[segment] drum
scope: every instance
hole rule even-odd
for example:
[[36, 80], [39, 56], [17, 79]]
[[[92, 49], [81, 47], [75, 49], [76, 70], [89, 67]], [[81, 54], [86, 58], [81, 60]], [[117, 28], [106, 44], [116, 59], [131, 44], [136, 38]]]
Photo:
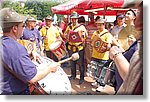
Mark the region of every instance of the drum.
[[[68, 78], [66, 73], [65, 73], [61, 67], [58, 67], [57, 71], [55, 73], [51, 73], [46, 76], [46, 77], [39, 81], [38, 82], [43, 89], [49, 94], [71, 94], [71, 84]], [[42, 67], [46, 67], [50, 64], [54, 62], [54, 61], [46, 57], [41, 57], [41, 56], [37, 54], [36, 59], [37, 57], [37, 60], [32, 62], [36, 65], [37, 69], [39, 69], [42, 65]]]
[[67, 52], [66, 47], [63, 41], [59, 40], [57, 40], [50, 45], [50, 49], [55, 55], [59, 60], [63, 58], [67, 55]]
[[21, 44], [21, 45], [25, 47], [29, 55], [30, 53], [31, 55], [31, 52], [35, 49], [36, 45], [35, 43], [28, 40], [23, 40], [17, 39], [17, 42]]

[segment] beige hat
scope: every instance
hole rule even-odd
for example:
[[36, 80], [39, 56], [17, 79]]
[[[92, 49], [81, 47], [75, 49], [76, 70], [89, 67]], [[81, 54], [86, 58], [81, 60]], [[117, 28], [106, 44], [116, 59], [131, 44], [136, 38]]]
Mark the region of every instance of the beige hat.
[[77, 12], [73, 12], [70, 16], [70, 18], [79, 18], [79, 14]]
[[0, 24], [2, 28], [5, 28], [13, 26], [16, 22], [17, 23], [25, 22], [26, 17], [17, 13], [17, 12], [12, 9], [8, 8], [4, 8], [0, 10]]
[[28, 17], [26, 21], [29, 22], [36, 22], [36, 19], [32, 17]]
[[51, 17], [50, 15], [46, 17], [45, 20], [53, 20], [52, 15]]
[[105, 23], [105, 19], [101, 18], [97, 19], [98, 20], [94, 23]]

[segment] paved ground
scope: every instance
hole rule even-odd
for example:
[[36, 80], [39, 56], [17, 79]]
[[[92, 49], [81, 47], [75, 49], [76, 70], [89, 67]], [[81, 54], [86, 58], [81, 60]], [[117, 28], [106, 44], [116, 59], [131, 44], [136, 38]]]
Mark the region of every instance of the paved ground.
[[[83, 84], [79, 85], [79, 70], [77, 70], [77, 78], [75, 80], [71, 80], [72, 90], [72, 94], [83, 95], [109, 95], [114, 94], [114, 88], [108, 85], [106, 85], [105, 89], [101, 92], [96, 92], [96, 87], [91, 86], [91, 82], [93, 82], [95, 81], [91, 78], [87, 76], [85, 76], [85, 82]], [[67, 75], [70, 76], [70, 68], [63, 68]]]

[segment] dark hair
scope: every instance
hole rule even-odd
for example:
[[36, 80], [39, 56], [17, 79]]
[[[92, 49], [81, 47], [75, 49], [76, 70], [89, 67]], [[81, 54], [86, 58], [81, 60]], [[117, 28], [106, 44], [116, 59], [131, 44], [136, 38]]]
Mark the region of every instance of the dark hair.
[[78, 23], [85, 23], [85, 19], [84, 16], [82, 16], [78, 18]]
[[107, 24], [110, 26], [111, 26], [115, 25], [112, 23]]
[[117, 25], [117, 20], [116, 20], [113, 22], [114, 26]]
[[97, 16], [95, 19], [96, 22], [100, 17], [101, 16]]
[[6, 27], [4, 23], [3, 26], [5, 27], [2, 27], [3, 33], [5, 33], [10, 32], [13, 26], [16, 26], [20, 24], [20, 22], [10, 22], [9, 25], [11, 26], [7, 27]]
[[2, 28], [3, 33], [5, 33], [10, 32], [10, 31], [12, 27], [8, 27], [6, 28]]
[[136, 18], [136, 14], [134, 10], [130, 9], [126, 12], [131, 11], [134, 15]]

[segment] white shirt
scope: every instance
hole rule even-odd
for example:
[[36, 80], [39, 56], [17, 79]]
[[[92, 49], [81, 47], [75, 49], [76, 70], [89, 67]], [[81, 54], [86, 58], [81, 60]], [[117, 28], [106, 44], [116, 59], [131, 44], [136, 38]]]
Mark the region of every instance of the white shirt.
[[124, 25], [118, 26], [119, 25], [114, 26], [112, 30], [111, 29], [111, 33], [114, 37], [114, 38], [118, 39], [118, 35], [121, 30], [126, 26], [126, 24], [122, 24]]

